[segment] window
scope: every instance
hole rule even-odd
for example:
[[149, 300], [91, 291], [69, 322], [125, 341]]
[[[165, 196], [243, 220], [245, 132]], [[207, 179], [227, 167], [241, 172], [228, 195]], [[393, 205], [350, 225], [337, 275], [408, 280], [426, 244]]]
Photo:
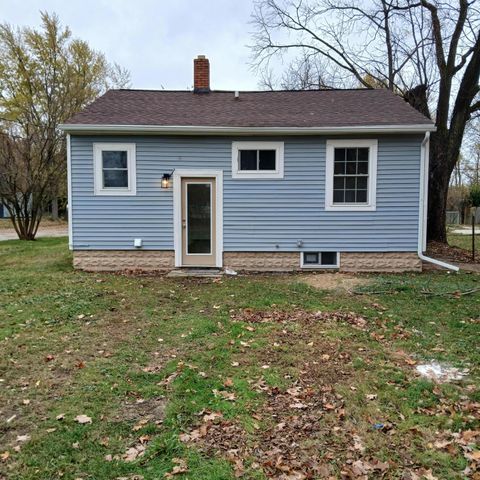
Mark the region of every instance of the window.
[[326, 210], [367, 211], [376, 209], [376, 180], [377, 140], [332, 140], [327, 142], [326, 161]]
[[271, 179], [278, 179], [283, 178], [284, 149], [283, 142], [232, 142], [232, 178]]
[[116, 144], [118, 143], [104, 144], [96, 143], [94, 146], [94, 171], [95, 195], [136, 195], [135, 149], [135, 144]]
[[301, 252], [301, 268], [339, 268], [339, 252]]

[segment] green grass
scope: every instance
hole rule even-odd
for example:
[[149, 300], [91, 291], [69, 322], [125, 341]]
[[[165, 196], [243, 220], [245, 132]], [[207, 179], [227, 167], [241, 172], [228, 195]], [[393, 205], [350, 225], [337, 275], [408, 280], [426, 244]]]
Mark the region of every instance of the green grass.
[[[462, 471], [468, 464], [459, 448], [449, 451], [433, 448], [432, 443], [450, 431], [461, 432], [475, 427], [476, 418], [464, 405], [480, 400], [478, 389], [480, 295], [458, 295], [450, 292], [472, 290], [480, 285], [478, 275], [440, 273], [370, 276], [367, 284], [357, 288], [357, 295], [343, 291], [321, 291], [308, 286], [300, 276], [252, 276], [203, 281], [74, 272], [65, 239], [50, 238], [31, 242], [10, 241], [0, 243], [0, 450], [0, 478], [18, 479], [111, 479], [142, 474], [146, 480], [163, 478], [173, 467], [174, 458], [185, 459], [189, 470], [185, 477], [199, 479], [234, 479], [234, 468], [227, 458], [181, 442], [178, 434], [197, 428], [203, 411], [221, 411], [225, 419], [242, 427], [250, 443], [260, 442], [273, 419], [265, 406], [270, 397], [253, 386], [261, 376], [268, 385], [285, 389], [302, 376], [305, 364], [335, 350], [310, 380], [314, 389], [330, 384], [343, 399], [346, 419], [341, 420], [332, 412], [321, 416], [317, 427], [323, 435], [306, 437], [319, 453], [333, 449], [336, 457], [328, 462], [337, 478], [351, 450], [351, 434], [360, 434], [367, 451], [362, 455], [392, 462], [386, 478], [399, 478], [406, 469], [426, 468], [442, 479], [464, 478]], [[369, 320], [366, 332], [340, 322], [275, 324], [267, 322], [249, 325], [231, 318], [245, 308], [264, 310], [353, 311]], [[471, 369], [467, 381], [439, 386], [417, 377], [405, 358], [420, 360], [436, 359]], [[121, 456], [144, 435], [148, 435], [146, 454], [133, 462], [124, 462]], [[261, 468], [248, 468], [253, 459], [246, 459], [246, 478], [266, 478]], [[393, 424], [393, 434], [375, 431], [371, 425], [378, 422]], [[139, 425], [155, 401], [166, 407]], [[234, 392], [235, 402], [214, 395], [214, 390]], [[82, 413], [92, 418], [92, 424], [80, 425], [73, 420]], [[32, 437], [25, 443], [17, 442], [18, 434]], [[234, 382], [232, 388], [222, 386], [228, 377]], [[376, 400], [364, 401], [367, 394], [377, 394]], [[339, 364], [335, 355], [347, 354]], [[120, 457], [106, 462], [105, 455]], [[271, 363], [271, 369], [261, 369], [265, 363]], [[259, 421], [251, 417], [261, 412]]]
[[[449, 245], [461, 248], [468, 251], [472, 252], [472, 235], [462, 235], [458, 234], [448, 233], [448, 241]], [[475, 243], [475, 248], [477, 253], [480, 253], [480, 226], [476, 226]]]

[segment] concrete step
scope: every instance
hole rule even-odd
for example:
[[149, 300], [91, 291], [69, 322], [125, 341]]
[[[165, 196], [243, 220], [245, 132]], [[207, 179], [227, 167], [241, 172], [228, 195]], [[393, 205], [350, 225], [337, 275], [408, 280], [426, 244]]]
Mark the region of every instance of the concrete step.
[[171, 271], [165, 276], [172, 278], [182, 278], [186, 277], [201, 278], [221, 278], [224, 274], [222, 270], [215, 268], [208, 269], [202, 268], [177, 268]]

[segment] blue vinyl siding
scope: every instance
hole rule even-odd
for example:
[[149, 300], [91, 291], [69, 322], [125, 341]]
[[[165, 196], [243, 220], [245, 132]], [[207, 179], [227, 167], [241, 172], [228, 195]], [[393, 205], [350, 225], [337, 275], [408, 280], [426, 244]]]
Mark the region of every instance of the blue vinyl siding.
[[[224, 170], [224, 251], [290, 251], [313, 250], [350, 251], [417, 251], [421, 136], [378, 136], [377, 209], [372, 212], [325, 211], [325, 137], [290, 137], [281, 139], [285, 142], [284, 180], [231, 179], [231, 141], [247, 138], [214, 137], [108, 136], [71, 136], [73, 241], [73, 249], [133, 249], [133, 238], [143, 238], [144, 249], [173, 250], [173, 189], [160, 189], [162, 175], [176, 169], [193, 169], [206, 168]], [[136, 143], [137, 196], [95, 196], [93, 192], [93, 142]], [[303, 248], [296, 247], [299, 240], [303, 241]]]

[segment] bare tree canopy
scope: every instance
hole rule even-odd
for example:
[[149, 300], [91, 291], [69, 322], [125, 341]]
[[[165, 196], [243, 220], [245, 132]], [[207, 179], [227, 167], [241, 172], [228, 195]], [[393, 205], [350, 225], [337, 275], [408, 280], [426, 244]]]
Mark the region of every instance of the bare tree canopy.
[[30, 240], [34, 239], [44, 210], [49, 201], [64, 193], [66, 186], [66, 152], [64, 135], [58, 129], [58, 125], [77, 112], [111, 86], [127, 86], [129, 82], [129, 72], [116, 65], [109, 64], [103, 55], [91, 49], [86, 42], [73, 38], [69, 29], [62, 26], [57, 16], [43, 13], [41, 30], [26, 28], [17, 29], [7, 24], [0, 25], [0, 196], [9, 212], [19, 238]]
[[293, 58], [290, 68], [300, 60], [322, 66], [321, 83], [317, 86], [346, 87], [387, 88], [404, 97], [410, 104], [435, 121], [437, 128], [431, 139], [428, 233], [430, 239], [446, 242], [445, 213], [449, 180], [458, 158], [467, 122], [480, 112], [479, 84], [480, 68], [480, 14], [478, 0], [462, 0], [447, 2], [436, 0], [256, 0], [253, 17], [255, 27], [253, 51], [254, 63], [263, 73], [265, 78], [271, 78], [271, 60], [275, 57]]

